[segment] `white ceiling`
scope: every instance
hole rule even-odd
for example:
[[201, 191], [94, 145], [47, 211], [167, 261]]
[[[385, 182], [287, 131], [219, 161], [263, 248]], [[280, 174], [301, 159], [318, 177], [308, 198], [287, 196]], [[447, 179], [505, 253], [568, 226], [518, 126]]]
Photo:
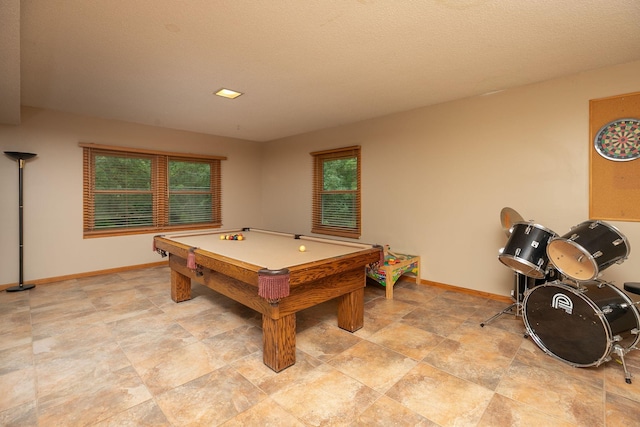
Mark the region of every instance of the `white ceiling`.
[[[0, 91], [0, 123], [19, 124], [19, 104], [23, 105], [258, 141], [264, 141], [559, 77], [583, 71], [640, 59], [640, 0], [36, 0], [3, 0], [0, 17]], [[234, 101], [216, 97], [211, 93], [223, 86], [246, 93]]]

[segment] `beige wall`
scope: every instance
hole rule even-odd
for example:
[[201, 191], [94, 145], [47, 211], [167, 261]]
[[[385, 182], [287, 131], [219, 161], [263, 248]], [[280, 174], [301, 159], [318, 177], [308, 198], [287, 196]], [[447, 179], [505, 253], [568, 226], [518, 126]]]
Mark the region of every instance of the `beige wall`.
[[[78, 141], [229, 156], [223, 163], [223, 221], [225, 227], [255, 226], [301, 233], [310, 233], [311, 151], [360, 144], [363, 152], [363, 241], [390, 245], [394, 250], [422, 255], [423, 263], [422, 279], [508, 296], [512, 286], [512, 271], [497, 261], [498, 249], [507, 242], [498, 217], [502, 208], [509, 205], [525, 217], [561, 234], [588, 218], [588, 100], [640, 90], [640, 61], [480, 97], [467, 99], [262, 144], [29, 108], [23, 108], [21, 126], [0, 126], [0, 150], [38, 152], [38, 156], [25, 167], [25, 281], [159, 261], [159, 256], [151, 251], [151, 235], [89, 239], [82, 239], [82, 159]], [[16, 283], [18, 259], [17, 166], [6, 157], [0, 164], [0, 284]], [[639, 246], [640, 242], [640, 223], [613, 222], [631, 241], [631, 257], [624, 263], [605, 270], [603, 278], [619, 284], [640, 280]]]
[[[85, 142], [173, 151], [227, 156], [228, 160], [222, 162], [223, 184], [223, 221], [225, 227], [259, 226], [261, 218], [255, 206], [260, 197], [260, 145], [240, 140], [92, 118], [38, 109], [23, 108], [21, 126], [0, 126], [0, 150], [5, 151], [22, 151], [38, 153], [37, 157], [27, 162], [24, 171], [24, 191], [25, 255], [24, 272], [25, 282], [80, 273], [161, 261], [161, 257], [152, 251], [152, 234], [104, 238], [82, 239], [82, 150], [77, 143]], [[0, 284], [16, 283], [18, 279], [18, 164], [3, 155], [0, 165]]]
[[[467, 99], [271, 142], [266, 146], [263, 168], [263, 214], [266, 224], [272, 228], [308, 233], [310, 229], [311, 183], [309, 151], [352, 145], [362, 145], [363, 227], [362, 241], [391, 245], [393, 250], [421, 255], [423, 263], [422, 279], [508, 296], [512, 288], [513, 272], [497, 260], [498, 250], [505, 245], [507, 239], [500, 223], [500, 210], [506, 206], [514, 208], [526, 219], [531, 219], [561, 235], [588, 218], [589, 196], [588, 180], [589, 120], [588, 100], [640, 91], [640, 61], [628, 64], [584, 73], [485, 96]], [[605, 269], [603, 279], [614, 281], [621, 287], [624, 281], [640, 281], [639, 247], [633, 250], [634, 244], [640, 245], [640, 223], [613, 222], [631, 241], [632, 250], [628, 261]]]

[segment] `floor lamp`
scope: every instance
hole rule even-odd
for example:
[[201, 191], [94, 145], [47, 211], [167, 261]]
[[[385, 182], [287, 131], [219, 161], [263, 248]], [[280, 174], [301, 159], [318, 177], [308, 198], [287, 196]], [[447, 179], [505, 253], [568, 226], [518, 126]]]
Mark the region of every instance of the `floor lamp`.
[[19, 152], [13, 152], [5, 151], [5, 154], [9, 157], [18, 162], [19, 174], [19, 285], [17, 286], [7, 288], [7, 292], [14, 292], [27, 290], [36, 287], [32, 284], [28, 285], [24, 285], [23, 280], [23, 170], [25, 161], [36, 156], [36, 154]]

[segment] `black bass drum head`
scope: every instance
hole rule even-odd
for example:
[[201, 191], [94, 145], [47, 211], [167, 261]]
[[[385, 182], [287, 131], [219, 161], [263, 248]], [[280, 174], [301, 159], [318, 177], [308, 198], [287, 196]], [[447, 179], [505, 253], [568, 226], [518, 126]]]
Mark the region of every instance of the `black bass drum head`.
[[[613, 343], [613, 335], [619, 334], [627, 337], [624, 341], [631, 340], [637, 342], [637, 338], [628, 332], [638, 326], [638, 314], [634, 307], [621, 308], [620, 305], [631, 301], [625, 295], [612, 285], [595, 282], [590, 282], [578, 288], [561, 283], [555, 282], [537, 286], [527, 292], [523, 304], [523, 317], [527, 331], [533, 340], [547, 353], [574, 366], [582, 367], [598, 365], [605, 361], [611, 351]], [[607, 311], [606, 317], [602, 311]]]

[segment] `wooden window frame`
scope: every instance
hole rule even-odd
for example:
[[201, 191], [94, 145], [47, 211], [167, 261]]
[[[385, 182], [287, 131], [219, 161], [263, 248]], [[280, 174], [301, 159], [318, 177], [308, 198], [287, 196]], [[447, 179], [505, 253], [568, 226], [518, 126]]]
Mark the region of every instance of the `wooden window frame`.
[[[339, 237], [358, 238], [361, 236], [361, 146], [351, 146], [342, 148], [320, 151], [309, 153], [313, 158], [313, 183], [312, 206], [312, 233], [331, 235]], [[322, 201], [322, 196], [326, 194], [337, 194], [335, 193], [350, 194], [355, 194], [355, 200], [354, 213], [355, 227], [348, 227], [330, 226], [323, 224]], [[349, 190], [329, 191], [324, 189], [323, 163], [327, 160], [335, 160], [353, 158], [354, 156], [357, 161], [356, 171], [357, 177], [357, 189], [353, 190]]]
[[[221, 161], [228, 159], [223, 156], [217, 156], [170, 152], [86, 143], [80, 143], [79, 146], [83, 148], [83, 234], [84, 238], [88, 238], [151, 233], [164, 231], [218, 228], [222, 226], [221, 185]], [[137, 158], [147, 158], [151, 160], [151, 192], [153, 196], [153, 225], [140, 227], [124, 227], [109, 229], [96, 229], [94, 225], [95, 219], [95, 155], [106, 155], [121, 156]], [[168, 165], [171, 160], [202, 162], [210, 164], [211, 170], [211, 186], [210, 193], [211, 197], [212, 221], [208, 222], [171, 225], [169, 219], [169, 181]]]

